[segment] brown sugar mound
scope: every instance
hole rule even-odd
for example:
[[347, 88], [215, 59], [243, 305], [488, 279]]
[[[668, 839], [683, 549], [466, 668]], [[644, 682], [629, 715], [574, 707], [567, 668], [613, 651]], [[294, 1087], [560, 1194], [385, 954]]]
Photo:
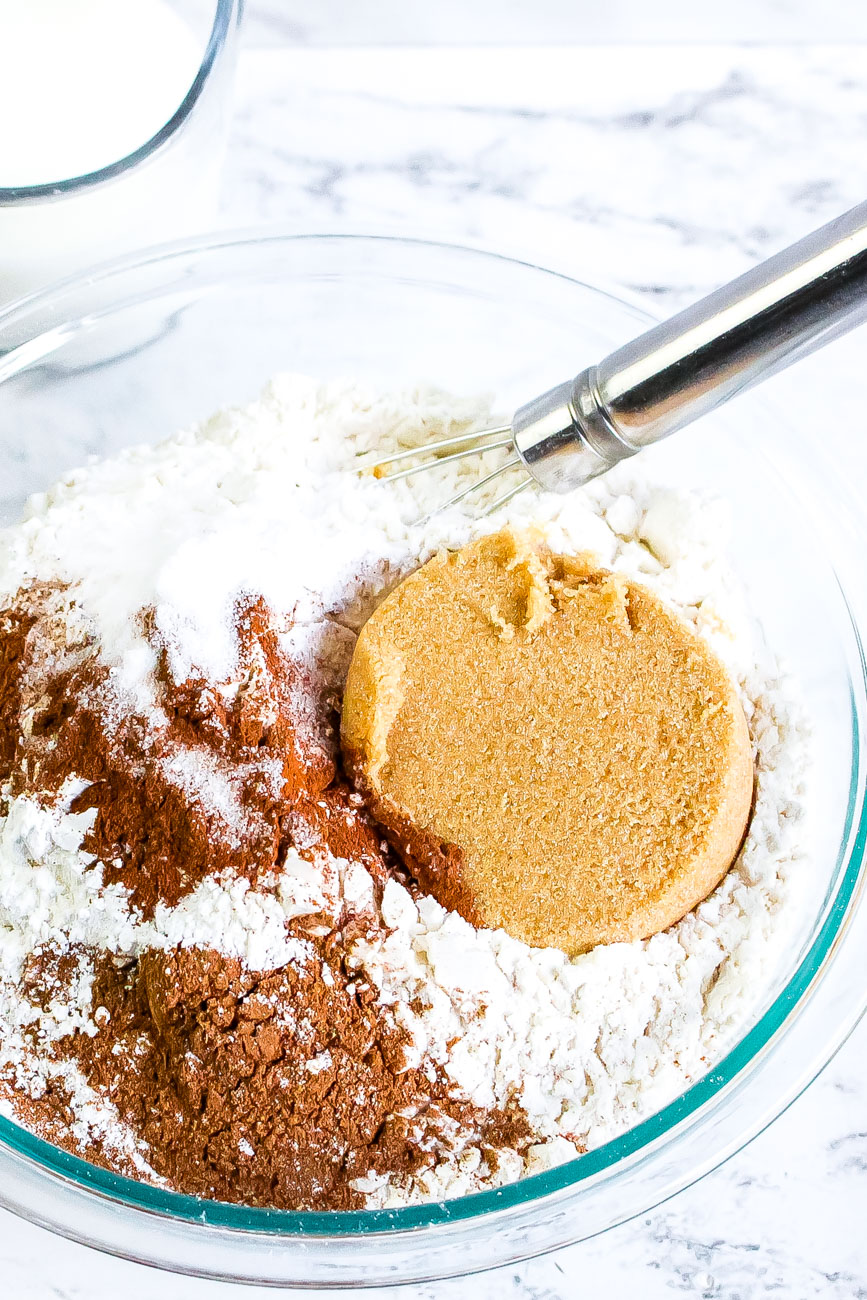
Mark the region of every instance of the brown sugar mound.
[[580, 953], [596, 944], [646, 937], [676, 922], [717, 886], [738, 851], [749, 818], [754, 769], [747, 726], [733, 683], [711, 650], [682, 619], [641, 586], [575, 558], [549, 554], [536, 535], [506, 530], [431, 561], [399, 585], [379, 606], [361, 633], [349, 672], [343, 705], [342, 736], [346, 759], [398, 850], [423, 887], [474, 924], [501, 928], [529, 944]]

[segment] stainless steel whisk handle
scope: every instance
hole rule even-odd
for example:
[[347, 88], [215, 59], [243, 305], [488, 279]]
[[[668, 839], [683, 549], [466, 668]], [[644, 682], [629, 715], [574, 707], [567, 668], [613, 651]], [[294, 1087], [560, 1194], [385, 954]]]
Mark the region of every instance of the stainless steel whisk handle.
[[596, 365], [517, 410], [511, 426], [516, 448], [528, 469], [544, 488], [564, 493], [720, 406], [725, 401], [867, 320], [867, 203], [863, 203], [616, 351]]

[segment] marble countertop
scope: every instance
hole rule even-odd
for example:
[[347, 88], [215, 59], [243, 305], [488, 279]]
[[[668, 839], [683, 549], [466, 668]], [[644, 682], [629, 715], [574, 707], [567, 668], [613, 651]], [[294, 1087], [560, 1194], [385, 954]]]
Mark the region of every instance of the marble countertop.
[[[246, 19], [248, 42], [258, 45], [291, 44], [338, 45], [412, 44], [507, 44], [532, 45], [600, 41], [758, 41], [809, 42], [831, 40], [867, 40], [867, 9], [857, 0], [823, 0], [821, 7], [810, 0], [727, 0], [727, 4], [698, 4], [693, 0], [618, 0], [611, 4], [576, 4], [574, 0], [534, 0], [533, 4], [505, 0], [440, 0], [434, 5], [413, 0], [277, 0], [249, 0]], [[204, 0], [184, 0], [184, 4], [201, 4]]]
[[[863, 47], [680, 45], [517, 49], [248, 49], [241, 60], [235, 122], [226, 171], [222, 220], [229, 225], [276, 222], [301, 230], [360, 230], [424, 235], [506, 251], [641, 297], [654, 312], [666, 314], [862, 199], [867, 115]], [[867, 1240], [862, 1227], [867, 1194], [867, 1023], [863, 1023], [814, 1085], [752, 1145], [706, 1179], [653, 1212], [582, 1246], [484, 1277], [372, 1295], [411, 1295], [419, 1300], [570, 1300], [574, 1297], [731, 1300], [867, 1298]], [[167, 1276], [92, 1253], [3, 1214], [0, 1218], [0, 1294], [19, 1300], [142, 1300], [241, 1300], [259, 1291]], [[867, 485], [862, 336], [850, 336], [768, 385], [775, 402], [797, 426], [818, 428], [851, 488]]]

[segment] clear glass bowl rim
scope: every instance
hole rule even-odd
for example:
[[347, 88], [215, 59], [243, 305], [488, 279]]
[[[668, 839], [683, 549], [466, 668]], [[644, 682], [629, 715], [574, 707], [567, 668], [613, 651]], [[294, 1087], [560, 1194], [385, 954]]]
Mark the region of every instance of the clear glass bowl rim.
[[115, 180], [151, 158], [165, 147], [188, 122], [221, 59], [233, 32], [238, 28], [246, 0], [217, 0], [214, 19], [200, 65], [191, 85], [175, 112], [151, 138], [129, 154], [101, 168], [79, 175], [44, 184], [0, 188], [0, 207], [61, 200], [83, 190], [87, 190]]
[[[793, 1019], [827, 968], [863, 894], [867, 872], [867, 804], [864, 800], [858, 701], [852, 697], [853, 754], [843, 846], [848, 846], [848, 860], [841, 864], [836, 892], [821, 926], [786, 985], [758, 1021], [712, 1070], [667, 1106], [617, 1138], [575, 1160], [492, 1191], [478, 1193], [446, 1202], [387, 1210], [327, 1212], [297, 1212], [246, 1207], [169, 1192], [104, 1170], [39, 1139], [0, 1115], [0, 1144], [69, 1186], [153, 1216], [166, 1217], [178, 1223], [284, 1239], [389, 1236], [447, 1224], [456, 1225], [512, 1209], [526, 1208], [555, 1194], [573, 1190], [675, 1132], [750, 1070]], [[12, 302], [0, 310], [0, 344], [4, 330], [39, 319], [41, 310], [50, 306], [51, 335], [57, 327], [57, 308], [65, 293], [85, 285], [91, 288], [118, 275], [193, 254], [211, 255], [245, 245], [317, 243], [385, 244], [436, 249], [521, 267], [571, 284], [641, 315], [649, 326], [657, 322], [643, 307], [623, 296], [530, 262], [471, 247], [430, 240], [342, 233], [299, 234], [251, 229], [174, 242], [114, 260]], [[780, 1098], [768, 1123], [785, 1109], [819, 1072], [850, 1033], [865, 1008], [862, 1001], [799, 1088]], [[857, 622], [850, 609], [849, 616], [863, 687], [867, 680], [867, 664]], [[17, 372], [0, 364], [0, 382]], [[745, 1135], [744, 1142], [754, 1138], [757, 1128]]]

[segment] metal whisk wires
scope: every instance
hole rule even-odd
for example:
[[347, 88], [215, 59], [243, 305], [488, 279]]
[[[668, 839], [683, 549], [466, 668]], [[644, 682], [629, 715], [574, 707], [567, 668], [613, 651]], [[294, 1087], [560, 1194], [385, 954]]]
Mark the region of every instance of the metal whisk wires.
[[867, 323], [867, 203], [861, 204], [660, 325], [655, 326], [595, 364], [516, 409], [510, 425], [456, 435], [369, 461], [363, 468], [391, 481], [488, 451], [512, 452], [511, 458], [426, 515], [426, 519], [478, 492], [505, 473], [521, 471], [521, 480], [486, 507], [490, 514], [535, 481], [543, 491], [569, 492], [705, 415], [739, 393], [860, 324]]
[[[515, 448], [511, 425], [502, 425], [491, 429], [470, 431], [414, 446], [370, 460], [359, 468], [386, 482], [393, 482], [473, 456], [479, 456], [489, 451]], [[430, 511], [417, 522], [422, 523], [480, 491], [503, 474], [524, 467], [521, 458], [515, 455], [491, 472], [471, 484]], [[535, 480], [526, 472], [520, 482], [498, 497], [485, 508], [484, 514], [492, 513], [530, 485]], [[424, 458], [417, 464], [407, 463]]]

